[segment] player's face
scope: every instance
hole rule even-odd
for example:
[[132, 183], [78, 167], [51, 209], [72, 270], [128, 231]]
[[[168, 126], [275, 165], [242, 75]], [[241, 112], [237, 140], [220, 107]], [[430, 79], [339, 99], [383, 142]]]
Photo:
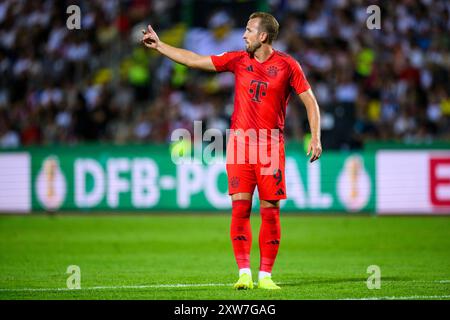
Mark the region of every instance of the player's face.
[[250, 19], [247, 24], [245, 34], [244, 32], [243, 38], [246, 44], [246, 51], [251, 54], [254, 54], [256, 50], [260, 47], [261, 47], [262, 43], [259, 38], [260, 38], [259, 27], [259, 23], [258, 19]]

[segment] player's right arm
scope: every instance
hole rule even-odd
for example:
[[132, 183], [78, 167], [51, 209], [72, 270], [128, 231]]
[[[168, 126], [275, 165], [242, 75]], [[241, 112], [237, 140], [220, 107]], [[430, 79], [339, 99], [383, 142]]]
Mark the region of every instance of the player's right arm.
[[194, 52], [187, 50], [171, 46], [161, 41], [156, 33], [152, 28], [151, 25], [148, 25], [148, 31], [143, 30], [143, 34], [142, 43], [147, 47], [156, 50], [163, 55], [176, 62], [188, 66], [186, 67], [194, 68], [206, 71], [217, 71], [212, 61], [210, 56], [200, 55]]

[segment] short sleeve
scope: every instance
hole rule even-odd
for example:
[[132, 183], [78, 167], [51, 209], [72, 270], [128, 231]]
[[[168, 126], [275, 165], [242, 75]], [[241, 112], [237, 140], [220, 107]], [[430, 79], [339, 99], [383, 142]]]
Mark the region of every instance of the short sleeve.
[[300, 94], [310, 89], [310, 85], [307, 80], [299, 63], [296, 61], [292, 59], [290, 64], [291, 66], [291, 71], [290, 84], [296, 93], [296, 94]]
[[233, 51], [231, 52], [225, 52], [219, 55], [212, 55], [211, 58], [212, 62], [214, 65], [216, 69], [216, 71], [220, 72], [227, 71], [234, 72], [236, 63], [241, 57], [243, 52], [239, 51]]

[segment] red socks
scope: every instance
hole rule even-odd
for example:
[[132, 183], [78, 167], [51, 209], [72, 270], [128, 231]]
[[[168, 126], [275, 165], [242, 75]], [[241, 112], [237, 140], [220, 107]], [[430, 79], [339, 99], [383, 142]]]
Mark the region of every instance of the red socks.
[[250, 223], [251, 206], [252, 204], [251, 200], [236, 200], [232, 202], [232, 215], [230, 233], [232, 243], [233, 247], [234, 253], [239, 269], [250, 268], [250, 253], [252, 241], [252, 233]]
[[[252, 241], [252, 233], [250, 224], [251, 200], [236, 200], [232, 202], [232, 215], [230, 233], [234, 253], [239, 269], [250, 268], [250, 253]], [[260, 258], [260, 271], [271, 273], [279, 249], [280, 237], [280, 208], [276, 207], [269, 208], [260, 208], [262, 221], [259, 236]]]
[[262, 221], [259, 236], [260, 258], [260, 271], [271, 273], [278, 252], [280, 241], [280, 207], [273, 207], [269, 208], [260, 208]]

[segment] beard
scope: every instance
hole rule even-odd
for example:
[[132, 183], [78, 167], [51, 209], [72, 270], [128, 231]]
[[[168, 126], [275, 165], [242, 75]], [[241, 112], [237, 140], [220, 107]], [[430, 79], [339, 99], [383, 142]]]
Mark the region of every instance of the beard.
[[258, 41], [251, 43], [246, 46], [246, 52], [253, 56], [256, 50], [262, 46], [262, 43]]

